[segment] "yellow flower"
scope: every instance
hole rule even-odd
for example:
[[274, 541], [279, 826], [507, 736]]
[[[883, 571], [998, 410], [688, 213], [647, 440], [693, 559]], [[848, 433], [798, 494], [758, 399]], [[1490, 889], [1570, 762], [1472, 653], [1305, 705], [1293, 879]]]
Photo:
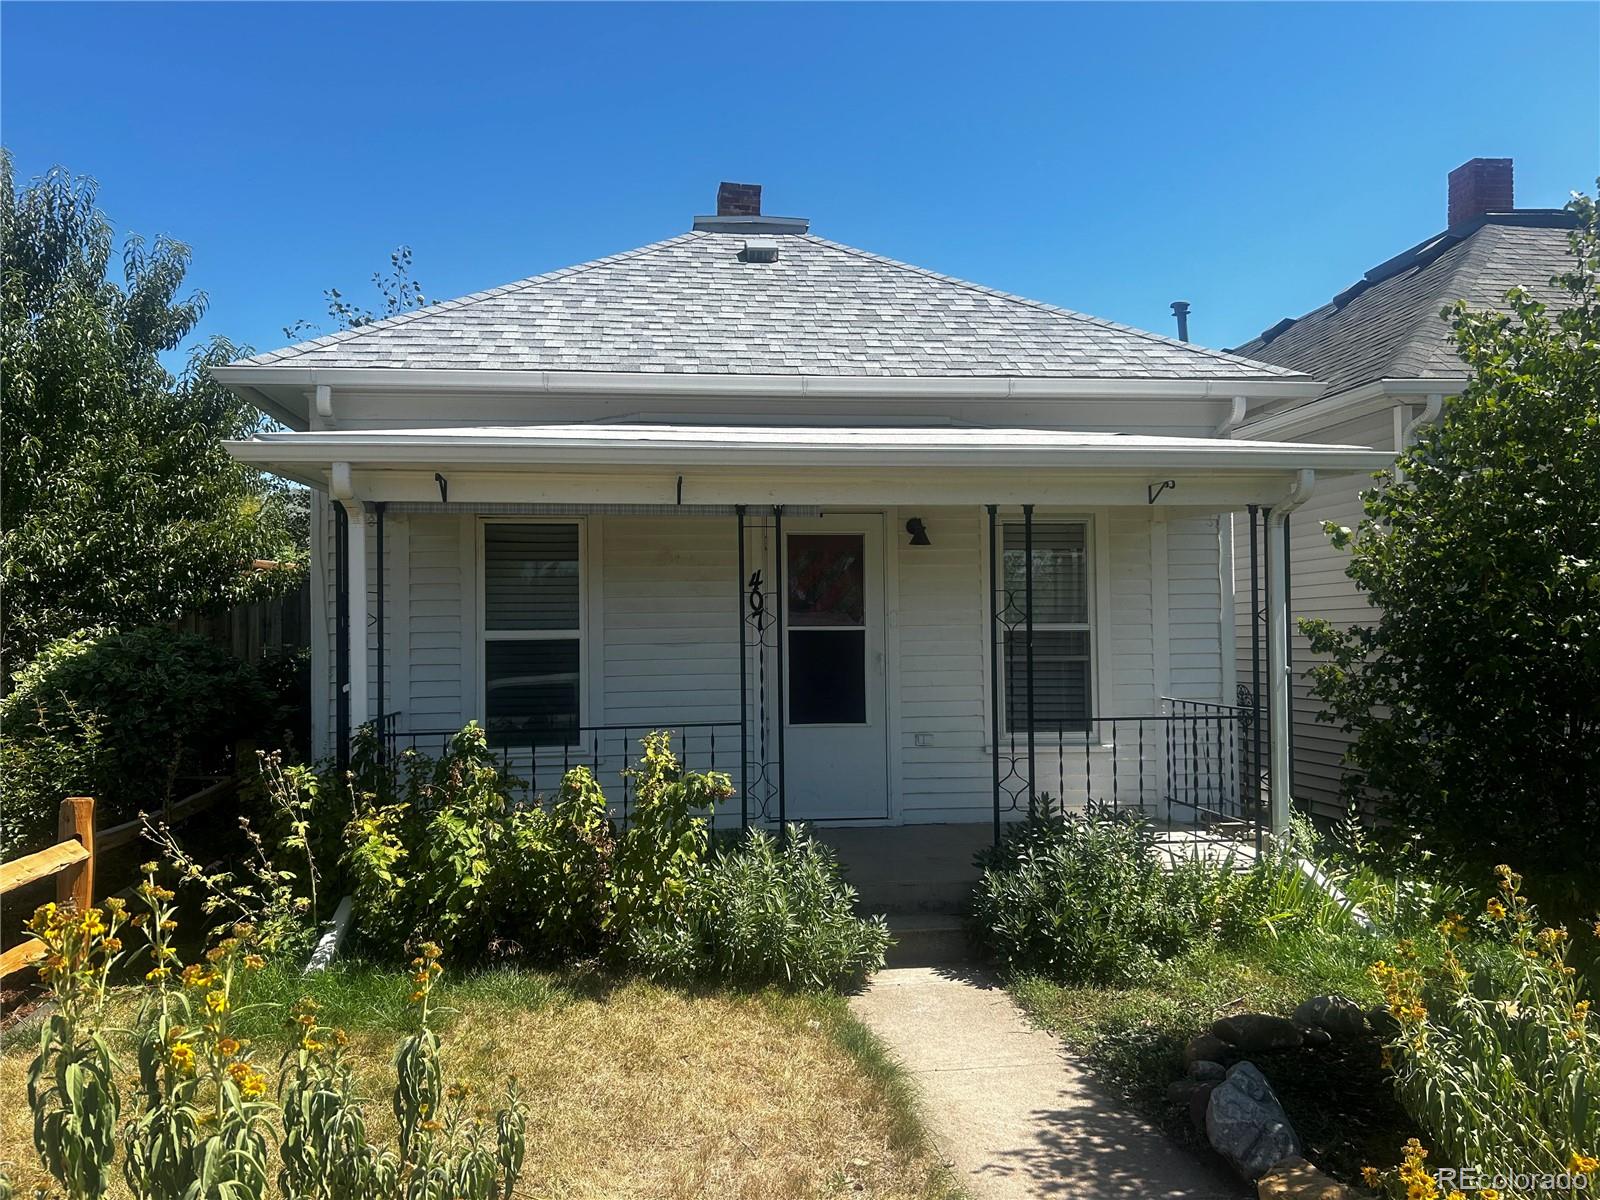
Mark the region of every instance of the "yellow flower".
[[217, 1051], [224, 1056], [230, 1058], [238, 1054], [241, 1048], [241, 1044], [238, 1040], [231, 1037], [226, 1037], [219, 1040], [217, 1044]]
[[254, 970], [258, 970], [264, 968], [265, 964], [264, 958], [259, 954], [252, 953], [244, 955], [243, 963], [246, 968]]
[[254, 1099], [266, 1094], [266, 1077], [264, 1073], [243, 1062], [234, 1062], [228, 1066], [228, 1074], [240, 1091], [242, 1097], [246, 1099]]
[[1497, 920], [1504, 920], [1508, 914], [1505, 906], [1497, 897], [1491, 897], [1486, 904], [1486, 912], [1492, 917]]
[[207, 992], [205, 999], [207, 1007], [214, 1013], [219, 1014], [226, 1011], [228, 999], [226, 992], [219, 989]]
[[1447, 913], [1439, 928], [1446, 938], [1452, 940], [1460, 940], [1466, 937], [1468, 928], [1462, 915], [1454, 911]]
[[1567, 1170], [1572, 1173], [1588, 1175], [1600, 1170], [1600, 1157], [1583, 1154], [1574, 1150], [1569, 1157], [1567, 1164]]
[[148, 972], [145, 977], [147, 981], [154, 981], [167, 978], [170, 974], [170, 969], [165, 966], [156, 966]]
[[169, 1050], [169, 1059], [173, 1067], [184, 1074], [192, 1074], [195, 1068], [196, 1058], [194, 1049], [189, 1043], [180, 1041], [173, 1044]]
[[1482, 1188], [1478, 1193], [1478, 1200], [1501, 1200], [1501, 1194], [1498, 1189], [1490, 1188]]
[[1376, 1189], [1381, 1181], [1381, 1172], [1375, 1167], [1369, 1165], [1361, 1167], [1361, 1175], [1364, 1185], [1369, 1188]]

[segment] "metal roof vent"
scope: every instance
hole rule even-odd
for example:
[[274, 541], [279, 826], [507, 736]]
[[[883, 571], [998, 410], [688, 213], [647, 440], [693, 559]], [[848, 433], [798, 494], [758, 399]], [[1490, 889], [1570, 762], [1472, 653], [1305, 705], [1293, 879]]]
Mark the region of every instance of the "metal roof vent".
[[779, 255], [779, 245], [775, 240], [765, 239], [747, 239], [738, 257], [744, 263], [768, 263], [777, 262]]

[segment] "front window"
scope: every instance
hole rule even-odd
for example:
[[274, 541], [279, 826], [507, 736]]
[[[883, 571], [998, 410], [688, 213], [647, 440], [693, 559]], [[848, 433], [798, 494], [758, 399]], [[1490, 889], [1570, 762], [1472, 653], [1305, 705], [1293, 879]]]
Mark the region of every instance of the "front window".
[[565, 745], [575, 741], [580, 716], [581, 610], [579, 527], [576, 523], [527, 523], [491, 522], [484, 525], [483, 640], [485, 729], [491, 744], [503, 746]]
[[[1035, 522], [1032, 531], [1033, 585], [1033, 727], [1036, 732], [1089, 732], [1092, 717], [1091, 656], [1087, 522], [1072, 522]], [[1006, 523], [1003, 530], [1004, 600], [1005, 725], [1008, 730], [1023, 731], [1028, 728], [1026, 598], [1026, 533], [1021, 523]]]

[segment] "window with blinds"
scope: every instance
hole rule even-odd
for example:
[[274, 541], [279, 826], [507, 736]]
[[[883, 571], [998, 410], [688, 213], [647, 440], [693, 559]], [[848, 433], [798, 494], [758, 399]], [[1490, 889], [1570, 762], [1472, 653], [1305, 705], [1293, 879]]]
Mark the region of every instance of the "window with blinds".
[[[1032, 532], [1033, 584], [1033, 727], [1036, 732], [1088, 732], [1092, 722], [1091, 643], [1088, 565], [1088, 530], [1086, 522], [1035, 522]], [[1004, 636], [1004, 716], [1006, 729], [1021, 731], [1028, 727], [1027, 680], [1027, 634], [1023, 621], [1027, 578], [1026, 536], [1023, 525], [1009, 522], [1003, 526], [1004, 588], [1014, 608], [1015, 625]]]
[[491, 744], [503, 746], [563, 745], [575, 741], [580, 720], [581, 606], [579, 531], [577, 522], [495, 522], [484, 524], [483, 591], [484, 728]]

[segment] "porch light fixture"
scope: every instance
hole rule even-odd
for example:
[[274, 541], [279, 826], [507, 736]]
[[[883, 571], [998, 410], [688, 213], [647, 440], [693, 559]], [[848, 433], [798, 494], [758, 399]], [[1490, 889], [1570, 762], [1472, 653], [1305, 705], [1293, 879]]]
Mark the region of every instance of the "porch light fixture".
[[906, 521], [905, 526], [906, 531], [910, 536], [910, 546], [926, 546], [931, 545], [923, 520], [919, 517], [912, 517]]

